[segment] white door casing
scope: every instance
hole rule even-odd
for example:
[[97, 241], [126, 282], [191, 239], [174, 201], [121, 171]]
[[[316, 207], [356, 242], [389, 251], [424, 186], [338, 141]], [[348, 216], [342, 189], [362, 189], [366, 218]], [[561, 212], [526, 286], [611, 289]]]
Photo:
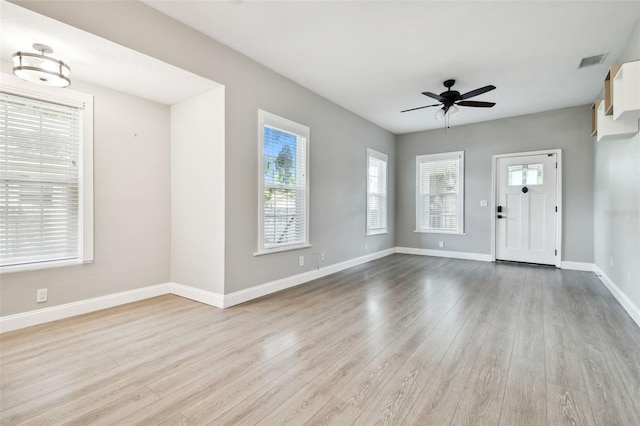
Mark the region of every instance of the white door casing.
[[495, 234], [493, 251], [495, 259], [554, 265], [559, 266], [560, 262], [558, 249], [560, 245], [559, 236], [560, 219], [559, 174], [559, 151], [555, 150], [547, 152], [525, 153], [494, 156], [494, 230]]

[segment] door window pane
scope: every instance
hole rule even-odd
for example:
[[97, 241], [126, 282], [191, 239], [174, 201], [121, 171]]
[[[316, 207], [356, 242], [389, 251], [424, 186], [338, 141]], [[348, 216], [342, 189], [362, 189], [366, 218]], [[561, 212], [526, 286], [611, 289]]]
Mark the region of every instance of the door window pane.
[[508, 185], [512, 186], [531, 185], [539, 185], [543, 184], [543, 164], [529, 164], [527, 165], [514, 165], [508, 166]]
[[527, 168], [526, 177], [527, 175], [526, 181], [526, 185], [539, 185], [543, 184], [543, 164], [530, 164], [526, 166], [523, 166]]

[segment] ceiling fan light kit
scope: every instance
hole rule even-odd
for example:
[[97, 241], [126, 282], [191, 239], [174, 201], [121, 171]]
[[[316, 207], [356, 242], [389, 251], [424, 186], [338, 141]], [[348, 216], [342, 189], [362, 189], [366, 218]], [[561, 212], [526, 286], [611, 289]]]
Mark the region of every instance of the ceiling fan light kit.
[[46, 55], [53, 53], [53, 49], [45, 44], [34, 43], [33, 48], [41, 53], [39, 54], [20, 52], [13, 54], [13, 73], [19, 78], [26, 81], [38, 84], [54, 87], [66, 87], [70, 85], [70, 67], [62, 61]]
[[435, 106], [442, 107], [434, 115], [436, 119], [442, 119], [443, 117], [454, 118], [458, 115], [459, 111], [458, 106], [489, 108], [496, 104], [492, 102], [476, 101], [468, 101], [467, 99], [474, 97], [495, 89], [496, 87], [492, 85], [485, 86], [463, 94], [455, 90], [451, 90], [456, 80], [449, 79], [442, 84], [448, 89], [439, 95], [431, 92], [422, 92], [423, 95], [434, 99], [440, 102], [439, 104], [428, 105], [401, 111], [401, 113], [412, 111]]

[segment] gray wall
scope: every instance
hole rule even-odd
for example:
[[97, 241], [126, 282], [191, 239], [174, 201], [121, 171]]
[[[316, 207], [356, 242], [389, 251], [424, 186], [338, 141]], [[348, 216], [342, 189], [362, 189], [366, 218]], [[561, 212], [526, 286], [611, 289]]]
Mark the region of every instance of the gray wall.
[[[581, 106], [463, 126], [453, 126], [446, 132], [442, 129], [399, 135], [397, 144], [396, 211], [396, 246], [403, 247], [490, 254], [492, 207], [480, 207], [480, 200], [491, 200], [492, 155], [497, 154], [561, 148], [563, 161], [563, 261], [593, 262], [593, 187], [592, 182], [594, 157], [592, 140], [589, 133], [589, 106]], [[454, 235], [415, 233], [415, 155], [455, 151], [465, 151], [465, 235]], [[444, 241], [444, 248], [438, 249], [438, 241]]]
[[[364, 247], [366, 240], [370, 252], [394, 247], [393, 227], [388, 235], [365, 237], [366, 181], [366, 148], [370, 147], [389, 155], [390, 188], [394, 186], [395, 136], [380, 128], [260, 66], [254, 65], [241, 68], [247, 79], [239, 77], [217, 80], [226, 85], [227, 113], [226, 128], [226, 231], [225, 294], [313, 269], [317, 266], [318, 253], [323, 252], [327, 255], [322, 267], [366, 254]], [[257, 167], [257, 112], [259, 108], [307, 126], [310, 130], [310, 248], [254, 257], [257, 247], [258, 182]], [[305, 267], [298, 267], [299, 255], [305, 255]], [[391, 212], [394, 201], [392, 191], [389, 202]], [[388, 219], [393, 224], [393, 214]]]
[[[225, 294], [313, 269], [316, 265], [314, 253], [326, 252], [325, 266], [366, 254], [364, 247], [367, 242], [369, 252], [394, 247], [393, 191], [389, 194], [390, 234], [365, 237], [365, 174], [366, 148], [371, 147], [389, 155], [390, 189], [394, 188], [395, 136], [365, 120], [192, 29], [138, 2], [32, 1], [15, 1], [20, 5], [223, 84], [226, 92], [225, 127], [226, 134], [225, 259]], [[257, 109], [262, 109], [311, 127], [310, 202], [310, 238], [313, 248], [257, 257], [252, 256], [257, 248]], [[298, 255], [307, 256], [305, 267], [298, 267]]]
[[[0, 317], [162, 283], [169, 282], [170, 235], [168, 231], [170, 224], [170, 150], [169, 107], [96, 86], [74, 81], [73, 89], [94, 95], [94, 211], [95, 225], [94, 236], [95, 258], [94, 263], [28, 272], [5, 273], [0, 276]], [[48, 288], [48, 302], [35, 304], [37, 288]]]
[[[639, 305], [638, 277], [638, 216], [625, 220], [604, 215], [605, 210], [638, 210], [639, 138], [594, 146], [589, 134], [589, 107], [583, 106], [470, 125], [404, 135], [397, 137], [226, 47], [138, 2], [17, 1], [20, 5], [226, 85], [225, 266], [225, 294], [315, 268], [316, 252], [326, 252], [325, 266], [366, 254], [365, 242], [369, 253], [396, 246], [437, 249], [437, 241], [445, 241], [444, 250], [490, 254], [491, 207], [479, 207], [479, 200], [490, 199], [492, 154], [555, 148], [563, 149], [564, 242], [563, 261], [594, 262], [594, 215], [595, 211], [596, 263]], [[169, 281], [170, 249], [169, 108], [99, 88], [89, 88], [96, 96], [96, 157], [95, 172], [96, 262], [90, 265], [2, 275], [0, 314], [6, 315]], [[311, 127], [311, 249], [254, 257], [257, 243], [257, 110], [261, 108]], [[415, 234], [415, 155], [464, 150], [466, 163], [466, 236]], [[367, 146], [388, 154], [390, 165], [389, 234], [365, 238], [365, 167]], [[48, 305], [35, 305], [35, 289], [45, 285], [50, 289]], [[640, 56], [637, 43], [627, 49], [626, 55]], [[135, 142], [129, 137], [134, 131], [148, 136]], [[306, 267], [297, 267], [300, 254], [307, 256]], [[631, 285], [624, 286], [625, 274], [632, 273]], [[627, 192], [620, 192], [620, 182], [628, 182]], [[125, 209], [125, 202], [134, 202], [135, 209]], [[610, 256], [615, 258], [613, 269], [608, 267]]]
[[[640, 312], [640, 134], [636, 134], [634, 138], [599, 142], [592, 141], [595, 147], [594, 204], [595, 263], [600, 269], [627, 297]], [[640, 22], [631, 37], [627, 46], [618, 62], [626, 62], [640, 59]]]

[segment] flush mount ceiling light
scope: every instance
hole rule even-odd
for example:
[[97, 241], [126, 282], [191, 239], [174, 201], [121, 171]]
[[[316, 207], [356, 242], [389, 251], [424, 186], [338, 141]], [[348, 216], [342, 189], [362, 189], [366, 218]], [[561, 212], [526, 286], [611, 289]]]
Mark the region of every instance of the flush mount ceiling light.
[[45, 44], [34, 43], [33, 48], [41, 54], [18, 52], [13, 55], [13, 71], [16, 76], [23, 80], [30, 82], [53, 87], [66, 87], [70, 85], [70, 67], [63, 62], [45, 55], [53, 53], [53, 49]]

